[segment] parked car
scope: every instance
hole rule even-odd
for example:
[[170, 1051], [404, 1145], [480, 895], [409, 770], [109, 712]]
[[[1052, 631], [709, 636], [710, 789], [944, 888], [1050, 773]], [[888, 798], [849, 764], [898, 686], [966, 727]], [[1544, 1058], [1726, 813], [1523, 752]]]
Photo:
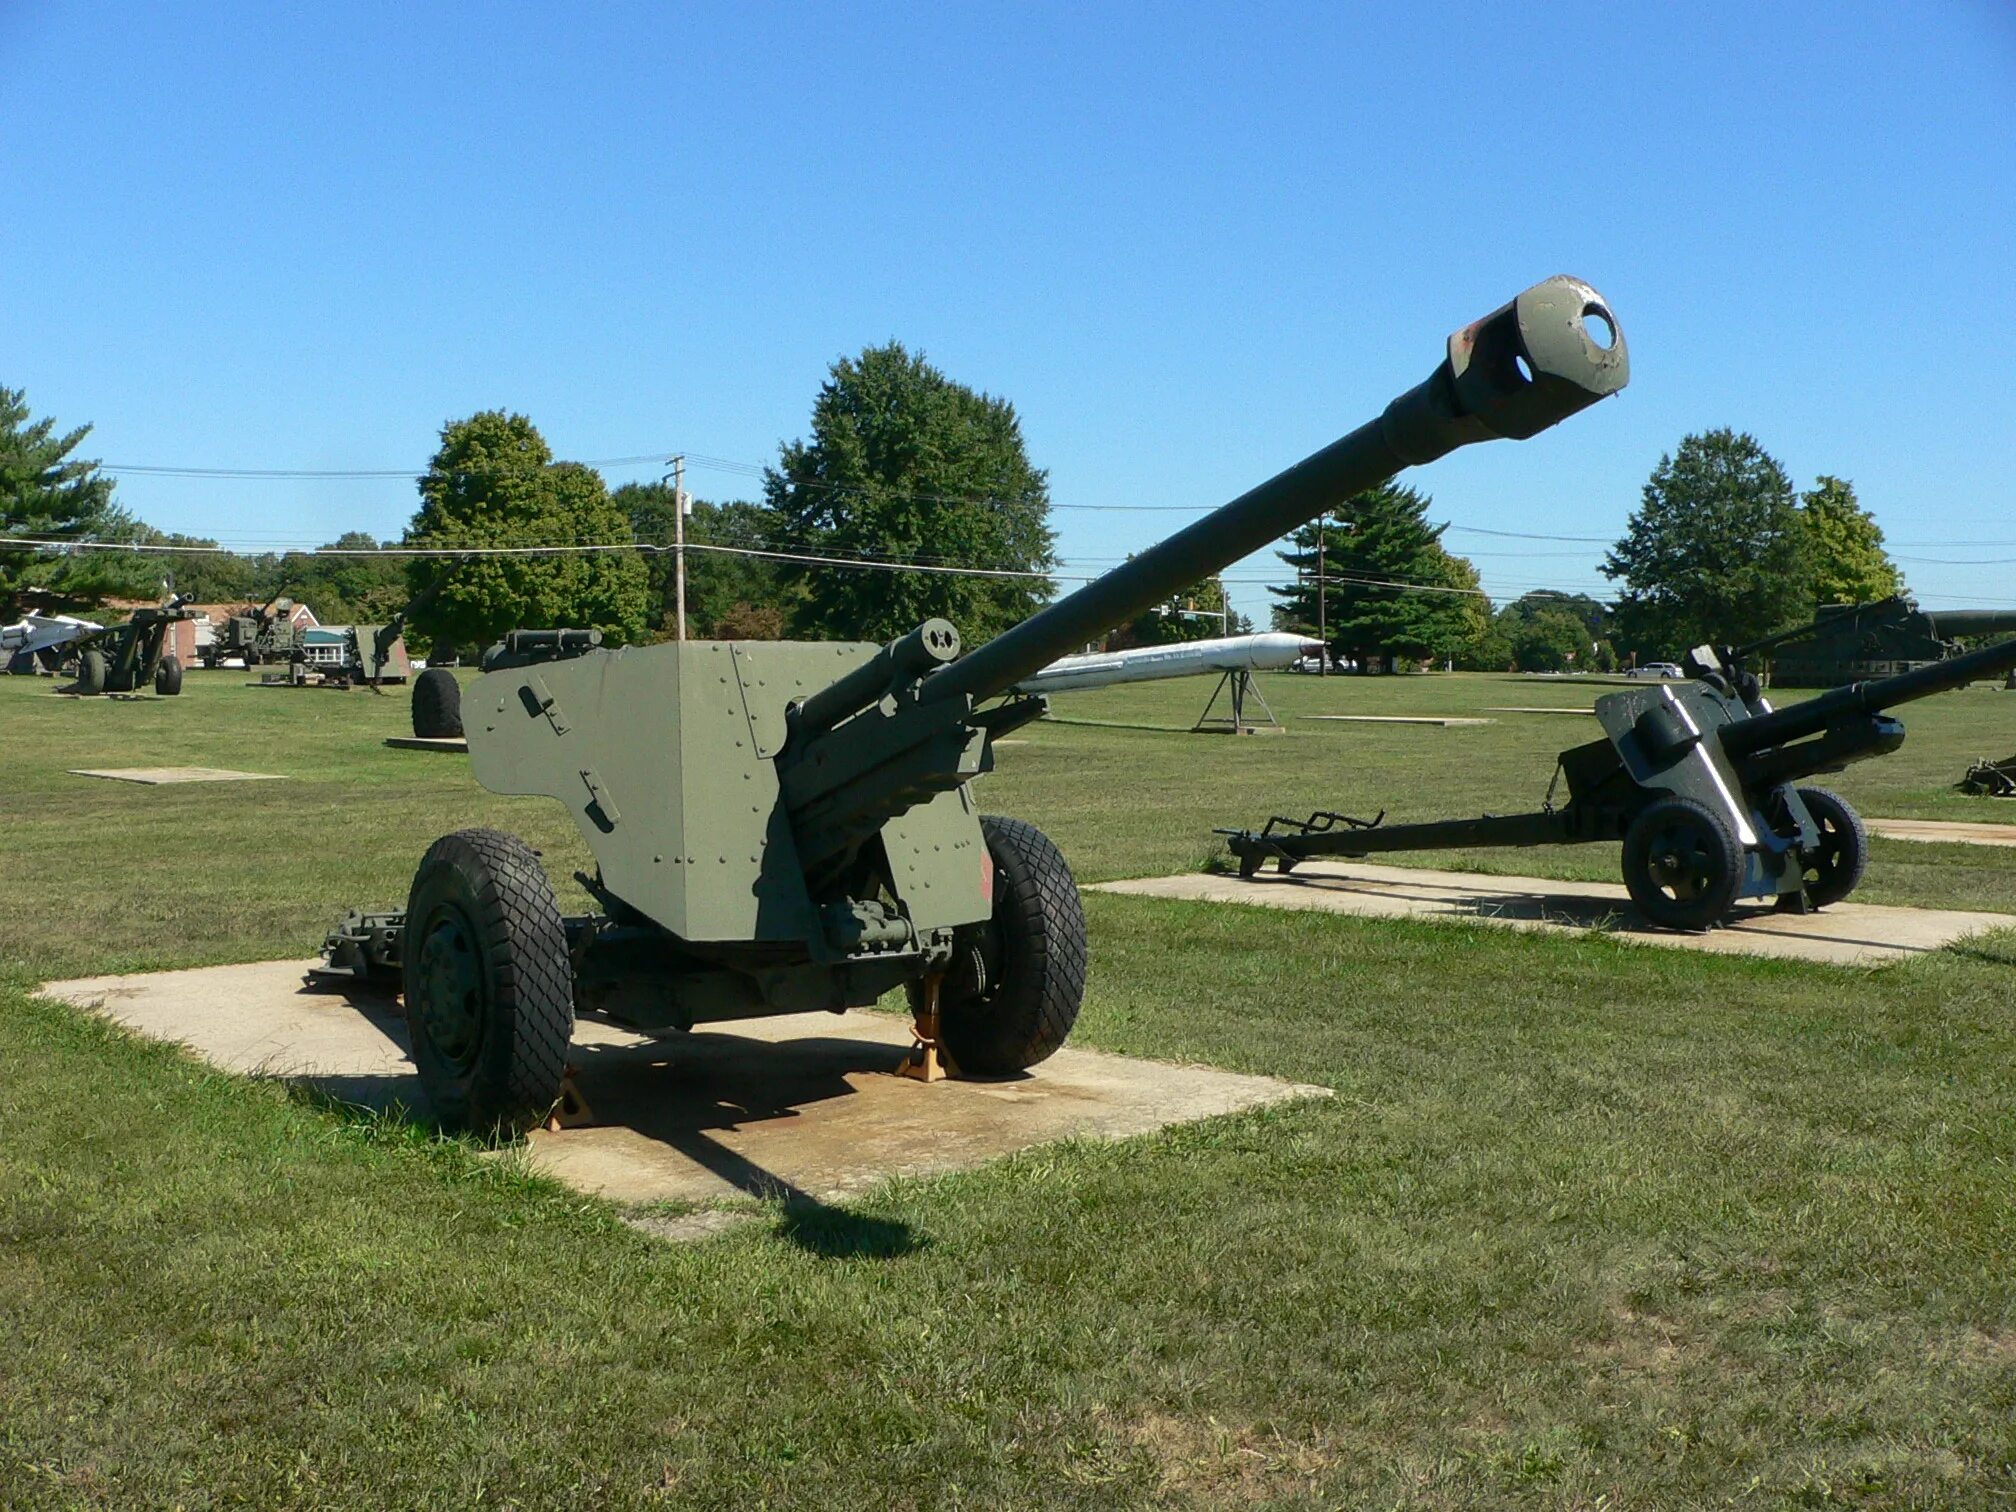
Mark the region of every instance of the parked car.
[[1627, 670], [1625, 676], [1631, 678], [1646, 678], [1677, 679], [1685, 676], [1681, 667], [1669, 662], [1650, 662]]

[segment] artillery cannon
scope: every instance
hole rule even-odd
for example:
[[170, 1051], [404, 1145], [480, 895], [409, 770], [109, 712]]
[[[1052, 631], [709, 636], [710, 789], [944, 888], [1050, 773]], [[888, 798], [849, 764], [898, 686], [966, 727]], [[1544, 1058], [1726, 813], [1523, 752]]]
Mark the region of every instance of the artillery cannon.
[[2016, 633], [2016, 609], [1922, 611], [1904, 594], [1871, 603], [1824, 606], [1812, 622], [1753, 644], [1746, 652], [1787, 645], [1775, 653], [1772, 682], [1779, 687], [1828, 687], [1872, 676], [1890, 675], [1926, 664], [1946, 661], [1961, 654], [1960, 640]]
[[205, 666], [216, 669], [229, 657], [238, 657], [249, 670], [263, 661], [292, 662], [296, 657], [301, 644], [301, 632], [291, 619], [297, 603], [292, 598], [276, 596], [264, 605], [253, 608], [250, 612], [230, 616], [218, 630], [203, 656]]
[[1959, 785], [1963, 791], [1979, 796], [2016, 798], [2016, 754], [1999, 761], [1981, 760], [1971, 766]]
[[278, 643], [288, 664], [288, 671], [263, 681], [298, 686], [317, 686], [346, 689], [368, 684], [375, 692], [384, 682], [405, 683], [412, 673], [403, 640], [404, 627], [412, 614], [433, 600], [440, 590], [438, 584], [409, 599], [386, 623], [336, 626], [325, 632], [337, 638], [335, 656], [319, 660], [312, 655], [310, 636], [324, 632], [289, 631], [292, 639]]
[[462, 718], [475, 777], [493, 793], [546, 795], [568, 806], [595, 860], [594, 874], [576, 874], [600, 912], [564, 920], [538, 859], [519, 839], [491, 830], [465, 830], [438, 839], [418, 866], [404, 914], [351, 914], [324, 947], [334, 972], [400, 972], [418, 1067], [437, 1116], [450, 1127], [515, 1128], [543, 1117], [559, 1095], [576, 1010], [598, 1012], [650, 1033], [751, 1016], [868, 1006], [897, 986], [909, 990], [919, 1029], [915, 1068], [927, 1077], [941, 1054], [969, 1074], [1011, 1074], [1042, 1061], [1064, 1042], [1079, 1009], [1086, 955], [1083, 918], [1069, 868], [1051, 841], [1025, 822], [980, 814], [969, 784], [994, 766], [993, 741], [1041, 714], [1044, 699], [1011, 690], [1049, 662], [1383, 479], [1476, 440], [1529, 437], [1625, 386], [1626, 347], [1601, 296], [1575, 280], [1555, 277], [1453, 336], [1434, 374], [1353, 432], [966, 655], [954, 625], [934, 618], [889, 644], [696, 642], [604, 649], [584, 630], [517, 631], [489, 650], [462, 698]]
[[1606, 737], [1561, 753], [1555, 780], [1567, 779], [1568, 801], [1532, 813], [1393, 825], [1322, 811], [1300, 821], [1276, 816], [1261, 831], [1223, 830], [1243, 876], [1252, 877], [1269, 858], [1285, 873], [1303, 860], [1468, 847], [1511, 847], [1622, 840], [1622, 874], [1632, 900], [1651, 923], [1678, 930], [1704, 930], [1724, 921], [1741, 897], [1769, 897], [1800, 911], [1839, 902], [1859, 885], [1869, 851], [1862, 821], [1845, 801], [1826, 788], [1799, 785], [1803, 779], [1897, 750], [1905, 738], [1904, 725], [1883, 710], [2016, 669], [2016, 638], [1888, 678], [1845, 686], [1775, 711], [1753, 675], [1705, 646], [1688, 655], [1691, 681], [1605, 695], [1594, 707]]
[[163, 604], [138, 608], [125, 623], [88, 634], [77, 641], [77, 678], [68, 691], [84, 696], [136, 692], [150, 684], [160, 696], [176, 696], [182, 689], [183, 669], [178, 657], [164, 651], [170, 626], [196, 617], [187, 594], [174, 594], [171, 589]]

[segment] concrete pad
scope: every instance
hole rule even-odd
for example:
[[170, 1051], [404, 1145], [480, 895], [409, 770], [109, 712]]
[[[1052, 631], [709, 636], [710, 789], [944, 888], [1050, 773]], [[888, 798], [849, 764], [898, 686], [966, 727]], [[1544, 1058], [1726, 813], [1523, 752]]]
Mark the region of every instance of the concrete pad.
[[161, 767], [155, 768], [101, 769], [70, 769], [70, 774], [124, 781], [149, 785], [230, 781], [285, 780], [283, 774], [265, 774], [226, 769], [198, 767]]
[[1955, 843], [1994, 846], [2016, 847], [2016, 824], [1873, 818], [1864, 817], [1865, 826], [1871, 833], [1892, 839], [1928, 843]]
[[1337, 722], [1353, 722], [1454, 727], [1487, 725], [1494, 724], [1495, 720], [1478, 717], [1338, 715], [1333, 714], [1300, 715], [1303, 719]]
[[[1066, 1136], [1121, 1138], [1191, 1120], [1322, 1094], [1326, 1089], [1200, 1067], [1174, 1066], [1068, 1047], [1020, 1078], [921, 1084], [892, 1074], [911, 1044], [907, 1018], [857, 1011], [749, 1020], [659, 1041], [585, 1019], [577, 1028], [572, 1057], [578, 1089], [592, 1111], [592, 1125], [530, 1136], [531, 1165], [571, 1185], [624, 1202], [704, 1201], [751, 1195], [823, 1200], [855, 1192], [887, 1177], [945, 1172]], [[97, 1011], [143, 1034], [180, 1043], [230, 1071], [302, 1080], [349, 1101], [422, 1110], [425, 1101], [409, 1058], [403, 1013], [395, 1000], [360, 989], [329, 990], [305, 984], [306, 960], [49, 983], [42, 994]]]
[[423, 750], [466, 754], [468, 747], [466, 737], [427, 737], [402, 736], [386, 738], [383, 743], [388, 748]]
[[1086, 890], [1385, 917], [1411, 917], [1478, 922], [1551, 932], [1580, 933], [1599, 927], [1632, 942], [1729, 954], [1751, 954], [1836, 964], [1877, 964], [1936, 950], [1981, 930], [2016, 927], [2016, 914], [1898, 908], [1845, 902], [1809, 915], [1782, 913], [1763, 905], [1741, 907], [1732, 924], [1703, 935], [1658, 930], [1637, 916], [1622, 885], [1394, 867], [1360, 862], [1303, 862], [1285, 877], [1269, 869], [1251, 879], [1201, 873], [1100, 884]]
[[1585, 717], [1594, 717], [1594, 709], [1561, 707], [1531, 706], [1487, 706], [1488, 712], [1502, 712], [1526, 714], [1555, 715], [1567, 715]]

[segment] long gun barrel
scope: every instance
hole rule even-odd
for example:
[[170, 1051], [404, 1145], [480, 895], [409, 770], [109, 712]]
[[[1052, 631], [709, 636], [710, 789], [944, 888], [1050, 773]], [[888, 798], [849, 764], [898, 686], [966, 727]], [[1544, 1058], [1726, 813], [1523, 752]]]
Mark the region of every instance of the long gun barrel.
[[927, 678], [920, 695], [926, 703], [967, 694], [976, 699], [998, 695], [1063, 654], [1308, 522], [1343, 500], [1398, 473], [1477, 440], [1530, 438], [1627, 385], [1628, 357], [1621, 330], [1600, 294], [1579, 280], [1559, 275], [1529, 289], [1495, 312], [1451, 335], [1445, 359], [1428, 379], [1389, 404], [1383, 414]]
[[1739, 758], [1820, 733], [1844, 721], [1961, 687], [1974, 680], [2000, 675], [2016, 667], [2016, 638], [1963, 655], [1886, 678], [1852, 684], [1785, 708], [1729, 723], [1721, 731], [1722, 746], [1731, 756]]
[[2016, 609], [1993, 610], [1928, 611], [1925, 615], [1938, 638], [1949, 640], [1961, 637], [1971, 637], [2016, 632]]

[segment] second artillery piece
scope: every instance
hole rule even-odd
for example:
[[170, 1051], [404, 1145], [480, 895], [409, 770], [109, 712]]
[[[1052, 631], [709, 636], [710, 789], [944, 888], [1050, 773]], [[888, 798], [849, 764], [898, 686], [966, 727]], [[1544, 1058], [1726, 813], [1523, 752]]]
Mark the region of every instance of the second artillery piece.
[[1922, 610], [1908, 596], [1898, 595], [1870, 603], [1823, 606], [1812, 623], [1756, 643], [1751, 652], [1774, 646], [1771, 681], [1778, 687], [1828, 687], [1870, 677], [1886, 676], [1961, 656], [1964, 642], [2016, 632], [2016, 609]]
[[138, 608], [125, 623], [89, 633], [77, 640], [76, 680], [66, 691], [85, 696], [137, 693], [150, 685], [161, 696], [179, 695], [183, 682], [183, 668], [178, 658], [166, 649], [170, 627], [195, 617], [196, 611], [187, 607], [190, 595], [174, 593], [170, 586], [162, 604]]
[[302, 643], [302, 628], [295, 623], [296, 600], [276, 596], [264, 605], [249, 608], [247, 612], [231, 615], [218, 627], [209, 645], [200, 653], [205, 666], [214, 669], [235, 656], [248, 670], [264, 662], [288, 662], [294, 660]]
[[462, 700], [473, 774], [493, 793], [548, 795], [571, 810], [595, 867], [576, 875], [598, 912], [564, 920], [537, 856], [515, 836], [469, 829], [439, 838], [421, 860], [403, 913], [351, 914], [326, 942], [331, 970], [399, 975], [421, 1080], [438, 1119], [453, 1128], [518, 1128], [545, 1116], [560, 1094], [576, 1011], [595, 1011], [647, 1032], [676, 1032], [704, 1022], [870, 1005], [895, 987], [909, 990], [919, 1033], [912, 1068], [929, 1077], [941, 1055], [969, 1074], [1012, 1074], [1043, 1060], [1064, 1042], [1080, 1006], [1086, 957], [1083, 916], [1070, 872], [1054, 844], [1026, 822], [980, 814], [969, 784], [994, 765], [994, 741], [1042, 713], [1043, 699], [1010, 691], [1046, 664], [1395, 473], [1477, 440], [1529, 437], [1625, 386], [1625, 344], [1600, 296], [1579, 281], [1555, 277], [1452, 336], [1434, 373], [1365, 425], [966, 655], [954, 626], [934, 618], [892, 643], [687, 642], [603, 650], [588, 630], [517, 631], [489, 650]]
[[1606, 736], [1560, 754], [1555, 782], [1566, 781], [1568, 800], [1530, 813], [1393, 825], [1322, 811], [1300, 820], [1276, 816], [1262, 830], [1223, 830], [1243, 876], [1252, 877], [1270, 858], [1283, 873], [1305, 860], [1446, 849], [1622, 841], [1622, 877], [1634, 903], [1652, 924], [1679, 930], [1705, 930], [1725, 921], [1741, 897], [1763, 897], [1800, 911], [1841, 901], [1859, 884], [1868, 860], [1866, 832], [1853, 808], [1829, 789], [1801, 785], [1804, 779], [1899, 749], [1906, 729], [1884, 710], [2016, 669], [2016, 639], [1886, 678], [1842, 687], [1777, 710], [1735, 653], [1699, 648], [1687, 658], [1692, 680], [1606, 695], [1593, 708]]

